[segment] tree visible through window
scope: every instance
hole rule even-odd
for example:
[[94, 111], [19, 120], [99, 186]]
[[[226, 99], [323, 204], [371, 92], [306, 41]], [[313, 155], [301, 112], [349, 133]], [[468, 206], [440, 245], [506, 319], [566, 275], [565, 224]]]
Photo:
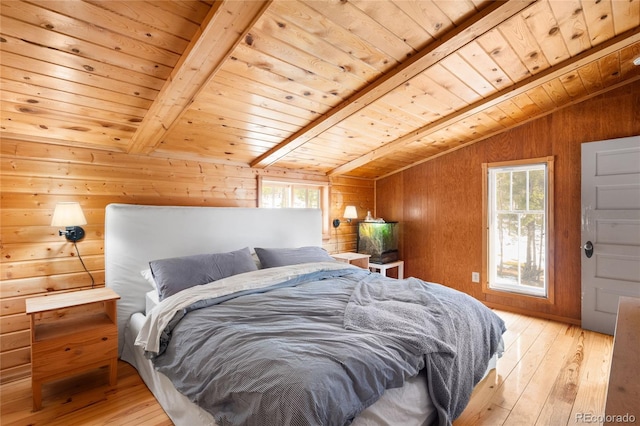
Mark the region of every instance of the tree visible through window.
[[263, 182], [261, 194], [261, 206], [269, 208], [321, 208], [321, 187], [317, 186], [312, 186], [273, 182]]
[[549, 271], [550, 222], [549, 217], [550, 193], [550, 175], [549, 158], [530, 162], [506, 163], [485, 165], [487, 182], [485, 199], [487, 219], [486, 252], [487, 269], [486, 284], [489, 289], [543, 297], [548, 297], [550, 276]]

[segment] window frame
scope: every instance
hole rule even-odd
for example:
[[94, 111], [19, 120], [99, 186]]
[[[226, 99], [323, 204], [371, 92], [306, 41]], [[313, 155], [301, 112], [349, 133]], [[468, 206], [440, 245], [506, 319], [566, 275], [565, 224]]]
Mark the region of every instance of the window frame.
[[324, 241], [330, 238], [330, 204], [329, 199], [330, 189], [330, 185], [328, 181], [320, 181], [301, 179], [277, 177], [272, 177], [258, 176], [258, 183], [257, 206], [260, 208], [268, 208], [263, 206], [262, 195], [263, 186], [268, 183], [271, 184], [287, 185], [293, 187], [297, 186], [304, 187], [317, 187], [320, 191], [320, 196], [319, 201], [322, 214], [322, 237]]
[[[482, 163], [482, 218], [483, 224], [482, 247], [482, 293], [517, 299], [523, 299], [536, 301], [548, 304], [553, 304], [555, 300], [554, 257], [554, 156], [489, 163]], [[545, 211], [546, 221], [546, 254], [545, 263], [547, 278], [546, 296], [535, 295], [491, 287], [490, 278], [490, 235], [491, 229], [489, 203], [490, 190], [489, 183], [489, 175], [490, 169], [524, 166], [533, 166], [539, 164], [545, 164], [547, 173], [546, 180], [546, 207]]]

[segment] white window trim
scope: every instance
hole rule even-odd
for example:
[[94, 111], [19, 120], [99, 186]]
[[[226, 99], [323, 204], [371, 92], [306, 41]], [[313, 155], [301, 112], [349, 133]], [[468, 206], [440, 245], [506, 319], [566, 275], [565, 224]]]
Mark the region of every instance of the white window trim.
[[[549, 304], [553, 304], [555, 299], [554, 294], [554, 205], [553, 197], [554, 193], [554, 156], [539, 158], [482, 164], [483, 180], [482, 195], [483, 199], [482, 216], [483, 224], [482, 283], [483, 293], [514, 298], [523, 298], [540, 301]], [[490, 287], [489, 264], [490, 243], [489, 192], [489, 168], [511, 167], [541, 164], [546, 164], [547, 172], [546, 197], [547, 195], [546, 212], [547, 227], [546, 232], [546, 268], [547, 282], [546, 295], [530, 294], [518, 291], [509, 291], [508, 286], [503, 286], [499, 289]]]
[[322, 229], [323, 239], [326, 240], [330, 238], [330, 201], [329, 203], [330, 186], [328, 181], [320, 181], [301, 179], [258, 176], [258, 184], [257, 203], [258, 207], [263, 207], [262, 202], [262, 191], [263, 183], [269, 183], [295, 185], [317, 187], [320, 189], [320, 208], [322, 212]]

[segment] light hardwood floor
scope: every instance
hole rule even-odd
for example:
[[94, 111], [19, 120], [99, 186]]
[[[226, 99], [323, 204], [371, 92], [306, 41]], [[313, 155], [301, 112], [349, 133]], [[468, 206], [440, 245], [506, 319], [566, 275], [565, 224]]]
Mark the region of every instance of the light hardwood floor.
[[604, 416], [604, 410], [614, 337], [581, 329], [576, 326], [499, 311], [495, 311], [506, 321], [507, 331], [504, 335], [505, 351], [496, 368], [475, 388], [468, 406], [460, 417], [454, 422], [454, 426], [473, 425], [533, 425], [546, 426], [587, 424], [583, 419], [587, 416]]
[[[603, 415], [613, 341], [612, 337], [584, 330], [576, 326], [500, 311], [496, 311], [507, 323], [508, 330], [505, 334], [505, 352], [496, 369], [477, 386], [464, 413], [454, 422], [454, 426], [471, 425], [565, 425], [584, 424], [579, 415]], [[171, 425], [170, 421], [131, 366], [120, 361], [117, 387], [107, 387], [107, 370], [99, 370], [76, 378], [45, 385], [43, 389], [43, 410], [32, 413], [30, 379], [25, 379], [0, 386], [0, 422], [1, 426], [18, 425], [128, 425], [144, 426]]]

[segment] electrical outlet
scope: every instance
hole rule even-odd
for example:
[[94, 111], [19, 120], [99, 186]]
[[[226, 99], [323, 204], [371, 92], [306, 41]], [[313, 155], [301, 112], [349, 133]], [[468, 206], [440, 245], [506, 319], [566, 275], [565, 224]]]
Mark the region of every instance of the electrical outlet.
[[477, 283], [481, 282], [480, 281], [480, 273], [478, 272], [472, 272], [472, 282]]

